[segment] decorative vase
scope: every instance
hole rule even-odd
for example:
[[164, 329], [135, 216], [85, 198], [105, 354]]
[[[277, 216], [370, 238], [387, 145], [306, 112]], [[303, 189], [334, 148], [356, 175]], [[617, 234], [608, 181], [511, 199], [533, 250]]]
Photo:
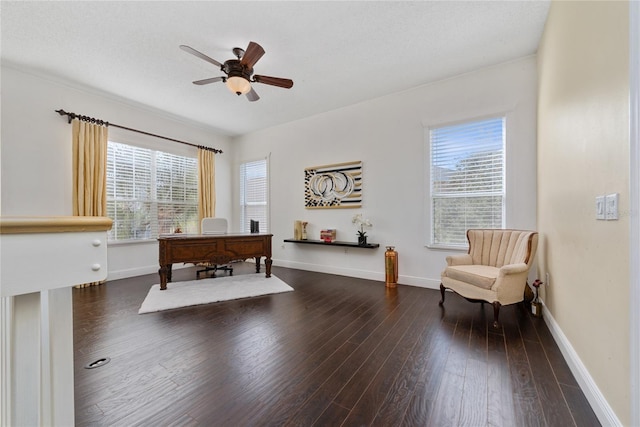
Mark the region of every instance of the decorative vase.
[[390, 288], [394, 288], [397, 286], [398, 278], [398, 254], [395, 250], [395, 246], [387, 246], [385, 254], [385, 277], [386, 287]]
[[535, 300], [531, 302], [531, 310], [532, 314], [536, 317], [542, 317], [542, 306], [541, 302], [535, 301]]
[[534, 299], [534, 294], [531, 288], [528, 284], [525, 285], [524, 294], [524, 301], [527, 303], [529, 303], [533, 301]]
[[539, 299], [538, 296], [538, 290], [539, 284], [536, 284], [540, 281], [536, 281], [535, 283], [534, 281], [535, 291], [535, 295], [532, 301], [531, 302], [531, 310], [532, 314], [536, 317], [542, 317], [542, 304]]
[[358, 245], [363, 246], [367, 245], [367, 236], [365, 235], [359, 235], [358, 238]]
[[301, 240], [302, 234], [302, 221], [298, 220], [297, 219], [294, 223], [294, 239], [297, 240]]

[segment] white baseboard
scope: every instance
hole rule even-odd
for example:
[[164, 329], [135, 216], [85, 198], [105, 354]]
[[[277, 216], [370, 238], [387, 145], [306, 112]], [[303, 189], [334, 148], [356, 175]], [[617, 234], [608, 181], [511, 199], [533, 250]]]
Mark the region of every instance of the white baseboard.
[[558, 346], [585, 396], [589, 402], [598, 419], [603, 426], [622, 426], [622, 424], [598, 387], [594, 380], [558, 324], [545, 306], [543, 310], [543, 317], [555, 341]]
[[[385, 282], [385, 274], [381, 272], [330, 266], [284, 260], [274, 260], [274, 265], [291, 268], [309, 271], [319, 272], [344, 276]], [[439, 289], [440, 281], [411, 276], [399, 275], [398, 280], [398, 284], [407, 285], [432, 289]]]
[[437, 279], [438, 280], [419, 277], [412, 276], [400, 275], [399, 278], [399, 283], [402, 284], [419, 287], [430, 289], [439, 290], [441, 281]]
[[345, 268], [308, 263], [285, 260], [273, 260], [274, 265], [301, 270], [319, 272], [344, 276], [362, 278], [372, 280], [381, 281], [385, 280], [384, 274], [370, 271], [349, 268]]
[[[113, 271], [108, 271], [107, 281], [117, 280], [127, 278], [150, 274], [158, 274], [159, 266], [157, 265], [153, 265], [149, 266], [139, 267], [136, 268]], [[193, 266], [193, 264], [174, 264], [171, 270], [176, 270]]]

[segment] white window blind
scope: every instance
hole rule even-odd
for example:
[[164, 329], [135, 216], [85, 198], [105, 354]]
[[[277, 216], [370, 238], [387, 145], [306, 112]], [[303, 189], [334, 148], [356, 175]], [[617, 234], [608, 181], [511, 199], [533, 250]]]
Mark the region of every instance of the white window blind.
[[267, 159], [260, 160], [243, 163], [240, 167], [240, 193], [241, 215], [240, 222], [242, 232], [250, 232], [250, 220], [259, 221], [259, 228], [260, 232], [264, 232], [268, 231], [268, 170]]
[[431, 241], [431, 245], [441, 246], [466, 247], [466, 230], [470, 228], [504, 228], [504, 198], [505, 194], [504, 173], [505, 117], [498, 117], [489, 119], [463, 123], [450, 126], [431, 128], [429, 133], [430, 147]]
[[156, 190], [158, 205], [158, 219], [159, 233], [163, 234], [175, 231], [175, 227], [181, 227], [183, 232], [194, 233], [199, 233], [198, 219], [197, 164], [196, 159], [156, 151]]
[[107, 151], [107, 214], [114, 222], [108, 236], [111, 241], [141, 240], [154, 239], [160, 234], [172, 233], [178, 229], [186, 233], [198, 233], [197, 192], [197, 163], [196, 159], [146, 149], [109, 141]]

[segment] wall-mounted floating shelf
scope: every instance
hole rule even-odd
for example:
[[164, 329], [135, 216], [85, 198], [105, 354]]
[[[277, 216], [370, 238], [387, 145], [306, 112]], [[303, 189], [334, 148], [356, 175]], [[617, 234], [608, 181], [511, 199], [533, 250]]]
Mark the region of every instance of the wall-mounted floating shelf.
[[370, 249], [378, 248], [381, 245], [377, 243], [369, 243], [365, 245], [361, 245], [356, 242], [338, 241], [334, 241], [329, 243], [322, 240], [309, 240], [285, 239], [284, 242], [296, 243], [303, 244], [311, 244], [327, 246], [333, 246], [350, 247]]

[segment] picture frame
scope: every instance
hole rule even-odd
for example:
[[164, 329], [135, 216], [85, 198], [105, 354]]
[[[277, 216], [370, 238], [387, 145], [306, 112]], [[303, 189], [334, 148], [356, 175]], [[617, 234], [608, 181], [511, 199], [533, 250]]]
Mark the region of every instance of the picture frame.
[[304, 177], [305, 195], [305, 208], [310, 209], [360, 208], [362, 205], [362, 161], [353, 161], [351, 162], [339, 163], [326, 165], [309, 167], [305, 169]]

